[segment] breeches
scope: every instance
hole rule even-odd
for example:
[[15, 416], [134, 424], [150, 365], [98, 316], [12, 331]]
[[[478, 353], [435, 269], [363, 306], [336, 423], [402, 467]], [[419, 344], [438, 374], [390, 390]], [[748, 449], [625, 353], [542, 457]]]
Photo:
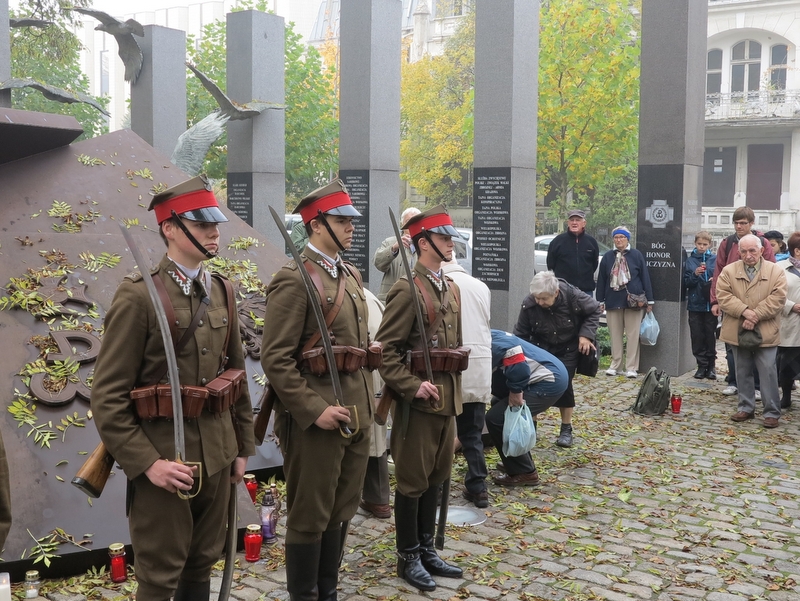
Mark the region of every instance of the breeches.
[[[455, 420], [453, 416], [444, 416], [423, 412], [408, 408], [410, 414], [405, 439], [399, 426], [400, 420], [394, 416], [390, 442], [395, 466], [396, 488], [401, 494], [411, 498], [418, 498], [427, 490], [444, 482], [450, 475], [453, 458], [453, 442], [455, 435]], [[397, 404], [396, 414], [402, 411], [402, 407]]]

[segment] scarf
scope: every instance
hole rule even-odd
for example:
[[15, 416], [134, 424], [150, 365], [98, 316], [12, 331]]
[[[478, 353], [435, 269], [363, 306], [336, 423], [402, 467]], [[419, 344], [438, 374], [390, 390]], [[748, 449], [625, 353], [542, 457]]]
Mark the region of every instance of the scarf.
[[800, 260], [790, 256], [789, 259], [790, 262], [795, 269], [800, 270]]
[[616, 291], [626, 287], [631, 278], [630, 273], [624, 253], [624, 251], [616, 251], [616, 257], [615, 262], [611, 270], [610, 287]]

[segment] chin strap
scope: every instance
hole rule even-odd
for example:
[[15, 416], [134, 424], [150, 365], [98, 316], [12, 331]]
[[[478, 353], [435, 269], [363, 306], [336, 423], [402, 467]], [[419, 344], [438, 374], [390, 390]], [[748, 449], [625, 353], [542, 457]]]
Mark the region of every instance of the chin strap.
[[422, 230], [423, 235], [441, 259], [442, 261], [447, 262], [448, 260], [442, 253], [435, 244], [432, 239], [429, 232], [424, 228]]
[[341, 252], [346, 252], [346, 250], [340, 242], [334, 233], [329, 225], [325, 216], [320, 210], [318, 210], [317, 219], [322, 223], [337, 246]]
[[211, 259], [215, 258], [217, 255], [212, 253], [202, 246], [191, 233], [174, 210], [172, 210], [171, 215], [175, 220], [180, 228], [197, 249], [204, 254], [206, 258]]

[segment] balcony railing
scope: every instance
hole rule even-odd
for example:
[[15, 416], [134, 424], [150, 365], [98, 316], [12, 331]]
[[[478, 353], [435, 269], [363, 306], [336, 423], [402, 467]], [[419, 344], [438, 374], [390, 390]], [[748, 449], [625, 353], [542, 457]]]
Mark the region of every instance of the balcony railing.
[[751, 120], [800, 118], [800, 90], [760, 90], [762, 91], [706, 94], [705, 116], [706, 120]]

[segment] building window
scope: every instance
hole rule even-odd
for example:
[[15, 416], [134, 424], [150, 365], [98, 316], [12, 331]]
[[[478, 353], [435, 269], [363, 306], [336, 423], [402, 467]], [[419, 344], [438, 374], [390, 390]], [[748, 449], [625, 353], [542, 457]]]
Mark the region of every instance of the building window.
[[434, 6], [434, 18], [444, 18], [456, 16], [462, 16], [467, 14], [470, 6], [471, 0], [436, 0]]
[[772, 46], [770, 56], [770, 85], [772, 90], [786, 90], [786, 82], [788, 58], [788, 47], [784, 44]]
[[758, 92], [760, 85], [761, 53], [761, 44], [752, 40], [745, 40], [733, 46], [731, 57], [731, 92], [735, 94], [749, 92]]
[[719, 95], [721, 91], [722, 67], [722, 50], [718, 49], [711, 49], [707, 55], [707, 90], [706, 88], [707, 99], [717, 103], [719, 102]]

